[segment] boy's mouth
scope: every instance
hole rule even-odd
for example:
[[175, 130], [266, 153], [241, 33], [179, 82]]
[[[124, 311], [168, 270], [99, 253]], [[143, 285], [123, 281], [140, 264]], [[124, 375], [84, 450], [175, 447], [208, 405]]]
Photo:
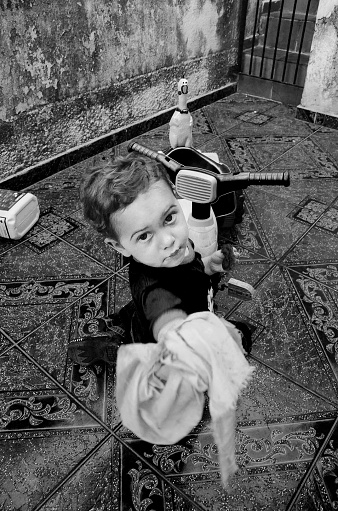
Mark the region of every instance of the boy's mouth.
[[187, 244], [185, 244], [180, 246], [168, 256], [167, 257], [166, 259], [172, 260], [182, 256], [186, 256], [188, 252], [189, 254], [189, 249]]
[[170, 254], [169, 258], [173, 258], [177, 255], [179, 254], [182, 249], [180, 246], [177, 250], [176, 250], [171, 254]]

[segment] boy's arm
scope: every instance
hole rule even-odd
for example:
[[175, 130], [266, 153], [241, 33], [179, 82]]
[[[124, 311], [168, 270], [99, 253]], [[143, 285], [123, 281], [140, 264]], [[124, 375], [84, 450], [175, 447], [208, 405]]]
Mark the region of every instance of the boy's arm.
[[143, 311], [148, 322], [154, 338], [157, 342], [160, 330], [169, 325], [169, 323], [175, 324], [179, 321], [183, 320], [187, 317], [187, 313], [182, 308], [183, 304], [181, 299], [170, 291], [164, 288], [154, 287], [147, 291], [142, 297]]
[[159, 335], [160, 331], [164, 328], [173, 327], [179, 323], [187, 317], [187, 313], [181, 309], [172, 309], [165, 312], [158, 317], [155, 321], [153, 325], [153, 336], [157, 342]]

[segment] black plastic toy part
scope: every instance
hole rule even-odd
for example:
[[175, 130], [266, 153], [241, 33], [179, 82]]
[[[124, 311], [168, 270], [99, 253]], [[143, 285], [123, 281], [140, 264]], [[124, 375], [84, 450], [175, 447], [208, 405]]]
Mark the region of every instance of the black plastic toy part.
[[216, 162], [192, 147], [179, 147], [169, 150], [167, 154], [154, 151], [136, 142], [131, 142], [128, 147], [128, 151], [136, 151], [162, 163], [166, 167], [170, 179], [175, 186], [176, 192], [179, 197], [192, 202], [192, 214], [193, 218], [201, 220], [209, 218], [211, 205], [217, 221], [219, 229], [231, 228], [233, 224], [242, 222], [244, 210], [244, 198], [243, 189], [251, 185], [280, 185], [289, 186], [290, 182], [289, 174], [285, 172], [281, 173], [253, 173], [249, 172], [233, 174], [227, 165]]
[[[290, 186], [290, 178], [288, 172], [275, 173], [263, 172], [244, 172], [236, 174], [224, 173], [224, 168], [228, 168], [222, 164], [218, 164], [210, 160], [212, 168], [216, 167], [218, 172], [204, 168], [187, 165], [183, 165], [167, 155], [149, 149], [135, 142], [131, 142], [128, 147], [128, 151], [136, 151], [160, 162], [167, 168], [170, 178], [175, 185], [179, 196], [196, 203], [205, 204], [211, 203], [218, 199], [222, 195], [246, 188], [250, 185], [277, 185]], [[189, 148], [192, 157], [194, 155], [194, 148]], [[206, 161], [210, 159], [204, 157]]]

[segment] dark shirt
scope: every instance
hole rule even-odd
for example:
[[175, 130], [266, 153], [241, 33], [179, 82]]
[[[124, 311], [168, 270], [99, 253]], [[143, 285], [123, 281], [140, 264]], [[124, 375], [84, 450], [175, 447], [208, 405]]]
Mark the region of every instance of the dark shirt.
[[152, 334], [152, 330], [154, 323], [163, 313], [175, 308], [183, 310], [187, 315], [197, 312], [208, 310], [208, 294], [211, 287], [211, 281], [209, 276], [205, 272], [203, 263], [200, 254], [195, 252], [195, 256], [192, 261], [173, 268], [158, 268], [150, 267], [131, 259], [129, 269], [129, 279], [132, 295], [140, 322], [147, 336], [147, 340], [141, 342], [155, 342]]

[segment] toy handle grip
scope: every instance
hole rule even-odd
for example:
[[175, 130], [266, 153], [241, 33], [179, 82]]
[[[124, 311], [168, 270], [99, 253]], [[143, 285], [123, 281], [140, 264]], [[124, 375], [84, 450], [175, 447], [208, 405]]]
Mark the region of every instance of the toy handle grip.
[[220, 182], [224, 184], [228, 182], [230, 186], [236, 182], [244, 188], [250, 185], [282, 185], [286, 187], [290, 185], [290, 177], [288, 172], [273, 173], [269, 172], [244, 172], [239, 174], [231, 175], [224, 175], [218, 176]]
[[128, 146], [128, 152], [135, 151], [147, 156], [153, 159], [157, 160], [158, 152], [153, 151], [153, 150], [142, 145], [136, 142], [130, 142]]
[[169, 157], [164, 154], [154, 151], [136, 142], [131, 142], [128, 146], [128, 152], [135, 151], [139, 153], [149, 157], [162, 163], [167, 169], [172, 171], [176, 173], [185, 166], [180, 164], [173, 159]]

